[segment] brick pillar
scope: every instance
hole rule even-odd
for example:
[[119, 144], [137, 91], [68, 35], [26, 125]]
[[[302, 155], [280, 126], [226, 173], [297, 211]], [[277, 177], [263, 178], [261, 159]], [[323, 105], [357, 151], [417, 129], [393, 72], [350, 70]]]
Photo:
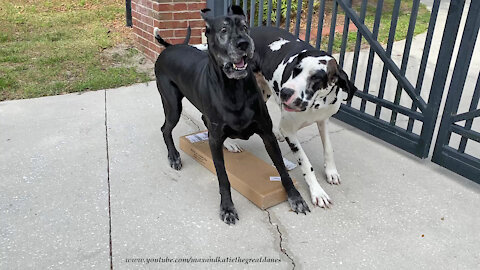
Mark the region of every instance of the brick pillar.
[[204, 31], [205, 25], [200, 15], [200, 10], [206, 7], [206, 0], [132, 0], [132, 14], [133, 30], [136, 37], [138, 48], [151, 60], [155, 61], [159, 53], [163, 50], [163, 46], [159, 45], [155, 39], [153, 33], [154, 26], [161, 29], [161, 36], [168, 42], [175, 44], [183, 42], [186, 34], [186, 30], [189, 24], [192, 29], [190, 44], [200, 44], [203, 30]]

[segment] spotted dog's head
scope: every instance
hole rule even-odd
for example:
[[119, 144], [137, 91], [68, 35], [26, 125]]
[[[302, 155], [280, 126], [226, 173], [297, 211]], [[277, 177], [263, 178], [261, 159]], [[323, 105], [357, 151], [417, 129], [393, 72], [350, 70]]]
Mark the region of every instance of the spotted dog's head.
[[207, 16], [208, 9], [202, 10], [202, 17], [206, 23], [206, 34], [208, 45], [208, 50], [228, 78], [233, 79], [242, 79], [246, 77], [248, 73], [246, 69], [248, 60], [253, 57], [254, 49], [254, 45], [253, 41], [249, 35], [249, 30], [244, 13], [241, 7], [233, 5], [229, 9], [227, 16], [221, 16], [213, 18]]
[[303, 111], [312, 106], [315, 99], [326, 97], [332, 91], [338, 92], [337, 89], [341, 89], [347, 92], [348, 96], [346, 100], [350, 100], [357, 89], [349, 80], [346, 74], [337, 64], [336, 60], [331, 56], [322, 51], [313, 50], [309, 51], [304, 51], [298, 55], [289, 63], [286, 66], [282, 76], [282, 87], [279, 94], [283, 107], [287, 111]]

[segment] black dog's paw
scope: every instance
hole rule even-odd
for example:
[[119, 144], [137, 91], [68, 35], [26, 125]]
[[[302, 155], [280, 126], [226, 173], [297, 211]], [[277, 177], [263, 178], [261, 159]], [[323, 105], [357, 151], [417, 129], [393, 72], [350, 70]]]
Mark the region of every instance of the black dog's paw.
[[181, 159], [179, 155], [179, 154], [173, 157], [169, 155], [168, 158], [169, 162], [171, 167], [176, 170], [180, 170], [182, 168], [182, 164]]
[[221, 205], [220, 212], [220, 219], [229, 225], [231, 224], [235, 224], [236, 220], [239, 220], [237, 211], [236, 210], [234, 206], [233, 205], [228, 207], [222, 207]]
[[293, 194], [295, 195], [288, 196], [288, 201], [293, 211], [298, 214], [299, 212], [305, 214], [306, 216], [306, 211], [310, 212], [310, 210], [307, 204], [298, 192], [298, 191], [296, 192], [299, 194]]

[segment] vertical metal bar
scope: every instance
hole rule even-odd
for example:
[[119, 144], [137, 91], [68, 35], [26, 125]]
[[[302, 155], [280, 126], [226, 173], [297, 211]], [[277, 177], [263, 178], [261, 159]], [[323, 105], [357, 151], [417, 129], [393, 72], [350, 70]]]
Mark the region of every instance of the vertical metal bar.
[[279, 27], [280, 26], [281, 16], [281, 10], [282, 2], [281, 0], [277, 0], [276, 15], [276, 27]]
[[[390, 28], [387, 45], [386, 53], [390, 58], [393, 47], [393, 44], [395, 40], [395, 37], [396, 29], [399, 13], [400, 8], [401, 0], [395, 0], [393, 11], [392, 15]], [[382, 72], [381, 80], [379, 90], [378, 97], [383, 99], [384, 95], [385, 87], [387, 76], [388, 70], [386, 66], [384, 65]], [[377, 104], [375, 112], [375, 117], [379, 119], [381, 111], [381, 106]]]
[[295, 31], [295, 35], [298, 39], [300, 30], [300, 25], [302, 9], [302, 0], [298, 0], [297, 6], [296, 23]]
[[480, 17], [477, 15], [480, 14], [480, 2], [474, 0], [475, 4], [472, 2], [469, 9], [457, 57], [448, 92], [447, 100], [445, 104], [445, 110], [442, 119], [441, 127], [445, 124], [443, 132], [440, 129], [437, 141], [439, 140], [444, 145], [448, 145], [451, 134], [450, 128], [452, 116], [457, 113], [467, 76], [480, 26]]
[[[368, 93], [369, 89], [370, 81], [371, 77], [372, 67], [374, 59], [374, 49], [370, 48], [368, 61], [365, 79], [363, 92]], [[383, 5], [383, 0], [378, 0], [376, 9], [376, 13], [374, 22], [373, 31], [373, 40], [377, 40], [379, 29]], [[360, 109], [360, 111], [364, 112], [365, 110], [366, 104], [366, 100], [362, 98]]]
[[[479, 75], [477, 79], [476, 86], [473, 95], [472, 100], [470, 104], [469, 111], [473, 111], [478, 108], [477, 107], [479, 102], [480, 96], [480, 72]], [[468, 139], [464, 137], [462, 137], [459, 145], [459, 149], [458, 150], [462, 153], [464, 153]], [[470, 130], [471, 130], [474, 118], [470, 119], [468, 119], [465, 124], [465, 129]]]
[[[343, 67], [347, 41], [348, 39], [348, 33], [350, 22], [349, 18], [345, 13], [344, 25], [342, 37], [342, 41], [341, 46], [339, 64], [342, 68]], [[351, 0], [346, 0], [347, 2], [348, 7], [351, 8], [352, 4]]]
[[337, 13], [338, 9], [338, 5], [337, 0], [333, 0], [333, 7], [332, 12], [331, 25], [329, 37], [328, 48], [328, 53], [332, 54], [334, 40], [336, 24]]
[[126, 0], [126, 26], [128, 27], [132, 27], [132, 15], [131, 4], [131, 0]]
[[[431, 46], [432, 40], [433, 35], [437, 19], [440, 4], [440, 0], [434, 0], [431, 13], [425, 42], [422, 56], [416, 84], [416, 94], [420, 94], [423, 84], [424, 76]], [[415, 119], [409, 118], [407, 129], [408, 132], [412, 132]], [[416, 112], [417, 106], [413, 102], [411, 109]]]
[[228, 11], [228, 6], [229, 8], [228, 1], [229, 0], [225, 0], [223, 4], [223, 15], [227, 15]]
[[[359, 56], [362, 37], [360, 31], [357, 31], [356, 43], [355, 45], [354, 54], [351, 73], [350, 75], [350, 79], [353, 83], [355, 82]], [[361, 23], [364, 23], [365, 18], [366, 14], [367, 2], [369, 0], [363, 0], [361, 6], [360, 17]], [[351, 106], [351, 100], [347, 102], [347, 106]]]
[[[418, 153], [420, 157], [426, 157], [428, 154], [432, 139], [436, 121], [445, 86], [450, 65], [451, 58], [454, 48], [462, 15], [463, 9], [465, 4], [465, 0], [451, 1], [450, 4], [446, 21], [438, 57], [438, 61], [435, 68], [434, 75], [425, 112], [425, 119], [422, 127], [419, 153]], [[440, 139], [440, 132], [436, 143], [441, 146]]]
[[313, 4], [313, 0], [309, 0], [308, 3], [308, 7], [307, 22], [306, 29], [305, 40], [308, 44], [309, 43], [310, 39], [311, 26], [312, 20]]
[[[325, 1], [327, 0], [320, 0], [319, 16], [317, 29], [316, 48], [317, 49], [319, 49], [321, 45], [321, 41], [323, 32], [324, 16], [325, 10]], [[363, 0], [365, 1], [367, 0]]]
[[264, 0], [260, 0], [259, 2], [258, 15], [258, 24], [256, 25], [261, 26], [263, 23], [263, 13], [264, 11], [263, 6]]
[[255, 6], [256, 2], [255, 0], [251, 0], [250, 9], [250, 13], [249, 11], [250, 17], [250, 27], [253, 27], [254, 26], [255, 18]]
[[246, 14], [247, 11], [247, 7], [248, 9], [247, 5], [248, 1], [247, 0], [243, 0], [243, 9]]
[[[410, 20], [404, 49], [403, 54], [401, 68], [401, 75], [404, 76], [406, 72], [407, 65], [408, 63], [412, 40], [413, 38], [416, 21], [417, 16], [420, 2], [420, 0], [414, 0], [413, 2]], [[394, 104], [399, 104], [400, 102], [402, 91], [402, 87], [397, 82], [397, 87], [395, 96], [394, 100]], [[392, 110], [391, 118], [390, 120], [390, 124], [395, 125], [397, 117], [397, 110]]]
[[271, 26], [271, 21], [272, 5], [272, 0], [268, 0], [268, 5], [267, 20], [267, 26]]
[[235, 0], [235, 4], [238, 5], [239, 5], [240, 1], [241, 0]]
[[288, 32], [290, 27], [291, 14], [291, 10], [292, 0], [288, 0], [287, 3], [286, 20], [286, 26], [285, 28]]

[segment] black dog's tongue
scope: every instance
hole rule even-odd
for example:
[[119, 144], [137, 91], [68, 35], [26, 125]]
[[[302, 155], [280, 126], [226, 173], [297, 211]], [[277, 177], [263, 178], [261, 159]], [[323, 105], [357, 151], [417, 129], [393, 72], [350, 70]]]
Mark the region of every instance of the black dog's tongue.
[[243, 57], [238, 63], [235, 63], [235, 66], [238, 68], [243, 68], [245, 64]]

